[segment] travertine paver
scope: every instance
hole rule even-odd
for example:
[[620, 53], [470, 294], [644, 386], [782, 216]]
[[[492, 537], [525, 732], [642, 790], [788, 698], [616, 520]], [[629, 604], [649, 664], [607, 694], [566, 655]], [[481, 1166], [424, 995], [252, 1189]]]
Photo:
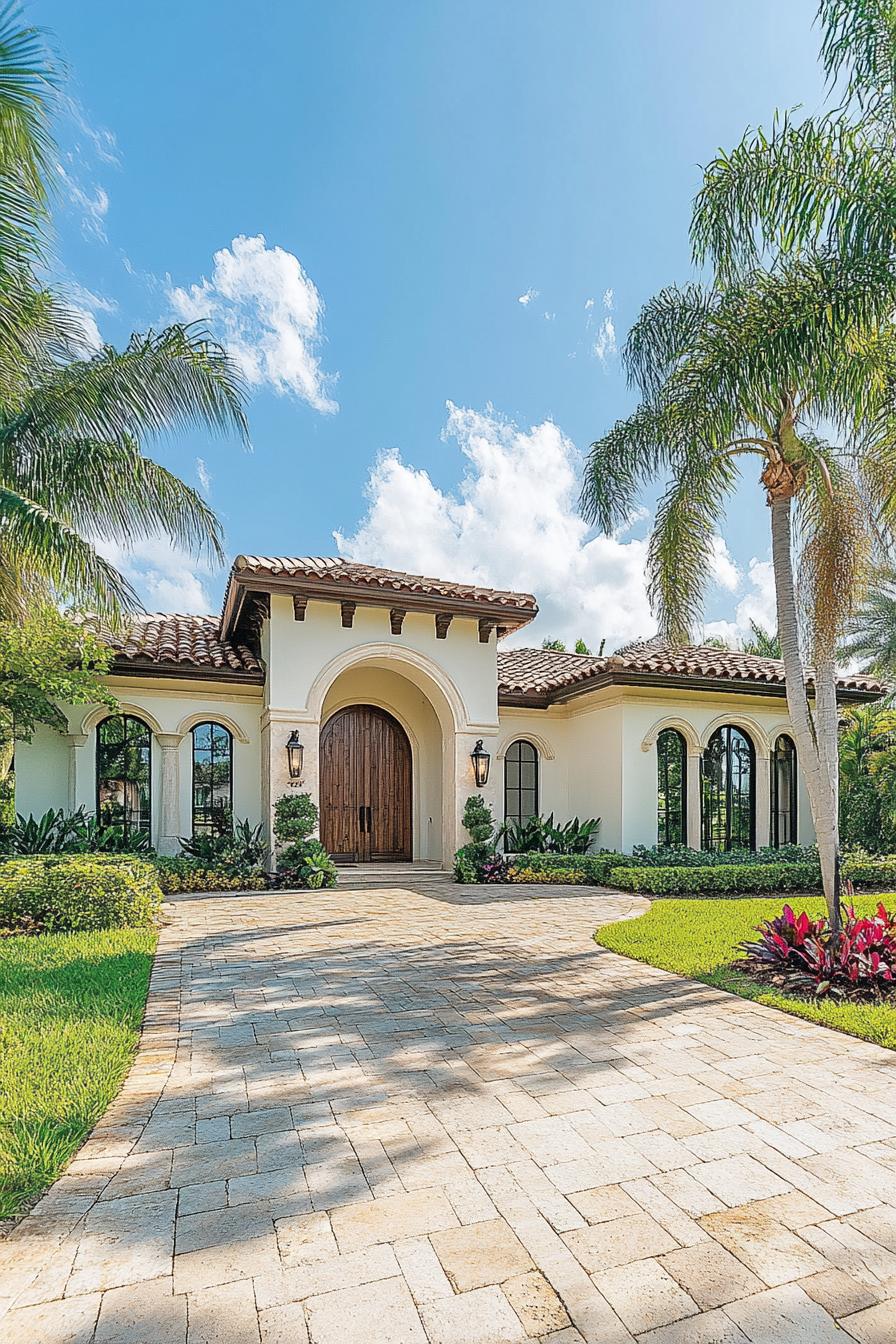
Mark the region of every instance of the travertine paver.
[[642, 900], [577, 888], [456, 888], [447, 883], [420, 889], [192, 897], [178, 899], [161, 938], [140, 1052], [121, 1095], [56, 1186], [0, 1246], [0, 1340], [24, 1344], [498, 1344], [781, 1344], [890, 1343], [896, 1315], [896, 1055], [614, 955], [593, 945], [593, 926], [646, 909]]

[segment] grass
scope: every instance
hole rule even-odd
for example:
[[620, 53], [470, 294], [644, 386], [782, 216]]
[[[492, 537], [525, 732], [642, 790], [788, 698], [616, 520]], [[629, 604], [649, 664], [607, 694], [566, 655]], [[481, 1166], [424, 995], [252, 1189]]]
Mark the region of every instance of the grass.
[[[594, 940], [612, 951], [691, 978], [892, 1049], [896, 1049], [896, 1006], [806, 1000], [783, 993], [746, 975], [731, 970], [730, 963], [738, 957], [737, 943], [750, 937], [759, 921], [780, 914], [785, 899], [656, 900], [645, 915], [598, 928]], [[824, 913], [824, 903], [820, 898], [790, 899], [797, 914], [804, 909], [813, 917]], [[857, 912], [873, 913], [880, 899], [891, 909], [893, 896], [856, 898]]]
[[11, 1216], [53, 1182], [118, 1091], [132, 1059], [139, 1035], [156, 937], [153, 930], [123, 929], [110, 931], [0, 939], [0, 1217]]

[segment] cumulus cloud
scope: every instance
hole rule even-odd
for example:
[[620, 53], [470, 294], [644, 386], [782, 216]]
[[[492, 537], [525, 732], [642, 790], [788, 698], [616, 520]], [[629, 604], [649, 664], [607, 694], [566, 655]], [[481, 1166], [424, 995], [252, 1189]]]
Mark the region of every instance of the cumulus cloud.
[[240, 236], [214, 254], [212, 276], [186, 288], [171, 287], [167, 296], [176, 315], [184, 321], [207, 321], [225, 343], [251, 385], [271, 387], [276, 393], [297, 396], [322, 413], [334, 413], [339, 407], [329, 394], [335, 378], [322, 370], [317, 352], [322, 340], [323, 302], [318, 290], [295, 255], [277, 246], [268, 247], [264, 236]]
[[718, 620], [706, 623], [705, 632], [706, 637], [720, 637], [728, 643], [734, 645], [751, 636], [751, 622], [754, 622], [770, 633], [777, 628], [774, 575], [771, 561], [754, 557], [750, 560], [745, 578], [738, 571], [738, 580], [734, 590], [740, 589], [745, 581], [747, 586], [736, 606], [733, 620]]
[[164, 537], [151, 537], [126, 547], [103, 540], [95, 542], [100, 553], [119, 569], [131, 583], [147, 610], [200, 614], [207, 614], [214, 609], [205, 584], [212, 571], [205, 562], [197, 562], [195, 556], [174, 546]]
[[117, 304], [112, 300], [95, 293], [73, 280], [68, 280], [62, 288], [67, 307], [81, 327], [83, 352], [88, 355], [96, 353], [102, 348], [103, 341], [99, 328], [96, 314], [101, 313], [108, 314], [117, 311]]
[[529, 288], [526, 292], [518, 297], [518, 303], [525, 307], [529, 305], [534, 299], [538, 297], [539, 291], [534, 288]]
[[571, 440], [550, 420], [525, 430], [502, 418], [490, 408], [484, 413], [449, 405], [444, 437], [456, 441], [466, 461], [465, 473], [456, 492], [439, 490], [426, 472], [403, 462], [394, 450], [381, 456], [370, 473], [367, 512], [354, 534], [335, 533], [339, 553], [368, 562], [487, 585], [535, 592], [542, 614], [513, 642], [532, 643], [549, 634], [573, 642], [580, 634], [593, 646], [606, 636], [609, 647], [656, 630], [645, 593], [646, 540], [622, 535], [595, 537], [577, 513], [583, 459]]

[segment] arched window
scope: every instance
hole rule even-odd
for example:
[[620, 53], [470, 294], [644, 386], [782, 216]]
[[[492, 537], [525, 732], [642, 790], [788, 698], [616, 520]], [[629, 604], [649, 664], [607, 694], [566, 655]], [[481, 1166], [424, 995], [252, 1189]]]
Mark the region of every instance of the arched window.
[[140, 718], [127, 714], [109, 716], [99, 724], [97, 731], [96, 764], [96, 810], [98, 819], [104, 823], [122, 825], [126, 835], [134, 831], [149, 832], [151, 825], [151, 730]]
[[225, 728], [216, 722], [206, 722], [195, 725], [192, 732], [192, 834], [224, 834], [232, 830], [232, 734]]
[[702, 767], [702, 825], [704, 850], [724, 851], [740, 848], [751, 849], [755, 847], [755, 752], [750, 739], [739, 729], [731, 725], [725, 725], [714, 732], [703, 754]]
[[771, 844], [776, 848], [797, 843], [797, 760], [794, 742], [787, 734], [781, 734], [775, 742], [770, 762], [771, 824]]
[[534, 745], [526, 740], [517, 740], [508, 747], [505, 755], [504, 778], [504, 820], [519, 824], [538, 813], [539, 803], [538, 752]]
[[659, 733], [656, 743], [657, 755], [657, 832], [658, 844], [662, 846], [687, 844], [687, 749], [685, 739], [679, 731], [669, 728]]

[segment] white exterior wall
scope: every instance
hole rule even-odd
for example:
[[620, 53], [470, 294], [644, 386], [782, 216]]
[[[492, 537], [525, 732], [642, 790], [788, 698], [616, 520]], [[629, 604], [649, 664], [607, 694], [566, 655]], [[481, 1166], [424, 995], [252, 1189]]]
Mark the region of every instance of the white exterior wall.
[[[151, 838], [160, 852], [177, 852], [179, 837], [191, 834], [192, 744], [191, 727], [196, 723], [212, 719], [229, 728], [233, 735], [233, 809], [236, 819], [248, 818], [254, 827], [261, 821], [260, 792], [260, 719], [262, 707], [260, 687], [228, 689], [206, 682], [119, 677], [110, 679], [110, 687], [119, 698], [121, 711], [138, 715], [151, 727]], [[77, 706], [67, 710], [70, 732], [67, 737], [49, 728], [40, 728], [31, 742], [16, 744], [16, 808], [20, 813], [38, 815], [50, 808], [96, 810], [96, 727], [109, 712], [106, 708]]]

